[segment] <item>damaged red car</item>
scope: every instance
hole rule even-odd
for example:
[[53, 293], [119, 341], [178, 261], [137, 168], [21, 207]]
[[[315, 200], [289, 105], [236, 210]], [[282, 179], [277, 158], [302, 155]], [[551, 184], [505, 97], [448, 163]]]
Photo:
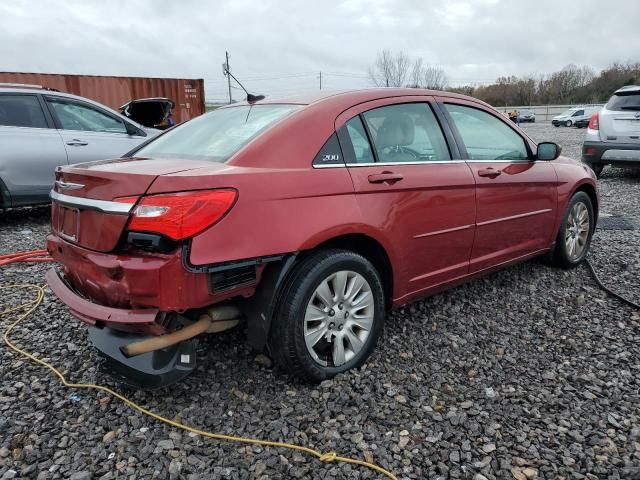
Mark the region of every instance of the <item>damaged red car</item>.
[[60, 264], [46, 275], [50, 287], [76, 317], [88, 324], [90, 336], [113, 375], [148, 386], [161, 386], [186, 376], [195, 368], [197, 335], [226, 329], [246, 321], [249, 345], [272, 356], [278, 365], [306, 380], [319, 381], [363, 364], [375, 348], [388, 310], [515, 263], [543, 255], [559, 267], [576, 267], [586, 256], [597, 219], [598, 197], [595, 176], [589, 167], [560, 155], [560, 147], [553, 143], [537, 143], [486, 103], [457, 94], [415, 89], [373, 89], [230, 105], [171, 129], [120, 159], [58, 167], [52, 197], [52, 231], [47, 240], [48, 251]]

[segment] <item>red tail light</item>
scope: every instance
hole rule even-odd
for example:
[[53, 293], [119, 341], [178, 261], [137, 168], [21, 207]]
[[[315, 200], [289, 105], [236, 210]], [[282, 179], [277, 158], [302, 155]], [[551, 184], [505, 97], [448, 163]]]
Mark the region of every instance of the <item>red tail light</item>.
[[[209, 190], [203, 191], [183, 192], [153, 195], [143, 197], [132, 211], [132, 216], [129, 222], [128, 229], [132, 231], [158, 233], [175, 240], [190, 238], [218, 222], [228, 212], [235, 202], [237, 195], [236, 190]], [[120, 198], [118, 201], [135, 203], [136, 197]]]
[[593, 114], [592, 114], [589, 121], [588, 128], [591, 129], [595, 130], [599, 130], [599, 113], [597, 112]]

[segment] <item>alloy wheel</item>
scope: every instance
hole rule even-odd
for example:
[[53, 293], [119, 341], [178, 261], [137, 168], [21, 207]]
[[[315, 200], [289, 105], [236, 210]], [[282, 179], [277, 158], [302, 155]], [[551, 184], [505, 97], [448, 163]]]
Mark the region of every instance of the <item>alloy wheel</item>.
[[364, 347], [373, 327], [375, 308], [374, 298], [371, 287], [362, 275], [353, 271], [337, 271], [321, 281], [312, 295], [306, 308], [304, 322], [304, 337], [307, 350], [315, 362], [326, 367], [338, 367], [352, 360]]
[[565, 230], [565, 244], [568, 257], [573, 261], [579, 258], [583, 253], [587, 245], [590, 229], [590, 220], [588, 208], [583, 202], [576, 202], [571, 209], [567, 218], [567, 222]]

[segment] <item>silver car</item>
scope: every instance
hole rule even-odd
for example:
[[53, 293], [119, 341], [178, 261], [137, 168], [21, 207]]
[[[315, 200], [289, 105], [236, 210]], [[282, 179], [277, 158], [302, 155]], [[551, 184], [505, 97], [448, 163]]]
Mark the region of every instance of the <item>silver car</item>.
[[54, 170], [56, 166], [103, 159], [120, 157], [135, 147], [159, 134], [159, 130], [147, 128], [100, 104], [88, 99], [35, 86], [0, 85], [0, 208], [6, 208], [47, 203], [54, 181]]
[[589, 124], [582, 151], [582, 161], [589, 164], [597, 175], [601, 173], [605, 165], [624, 166], [640, 165], [640, 86], [625, 86], [616, 91], [602, 110], [592, 115]]

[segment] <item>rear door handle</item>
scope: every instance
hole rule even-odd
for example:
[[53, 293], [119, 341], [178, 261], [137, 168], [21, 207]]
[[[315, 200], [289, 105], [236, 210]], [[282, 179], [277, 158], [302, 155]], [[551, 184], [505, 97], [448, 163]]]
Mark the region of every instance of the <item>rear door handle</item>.
[[379, 174], [373, 174], [368, 176], [369, 183], [385, 183], [391, 185], [397, 182], [402, 180], [404, 178], [402, 174], [385, 171]]
[[89, 142], [85, 142], [78, 139], [74, 139], [65, 143], [70, 146], [87, 146]]
[[501, 170], [488, 167], [489, 168], [479, 170], [478, 172], [478, 176], [483, 177], [485, 177], [494, 178], [502, 174]]

